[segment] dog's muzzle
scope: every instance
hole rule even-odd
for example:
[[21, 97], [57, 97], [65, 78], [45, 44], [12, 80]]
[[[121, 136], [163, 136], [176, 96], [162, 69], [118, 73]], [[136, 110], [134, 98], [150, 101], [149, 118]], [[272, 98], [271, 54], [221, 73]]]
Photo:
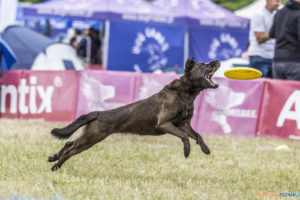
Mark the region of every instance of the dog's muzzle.
[[212, 78], [215, 72], [219, 69], [220, 65], [220, 61], [218, 60], [214, 60], [216, 61], [212, 61], [209, 65], [210, 65], [210, 67], [205, 75], [205, 78], [209, 84], [210, 84], [211, 88], [217, 88], [218, 86], [218, 84], [214, 83], [212, 80]]

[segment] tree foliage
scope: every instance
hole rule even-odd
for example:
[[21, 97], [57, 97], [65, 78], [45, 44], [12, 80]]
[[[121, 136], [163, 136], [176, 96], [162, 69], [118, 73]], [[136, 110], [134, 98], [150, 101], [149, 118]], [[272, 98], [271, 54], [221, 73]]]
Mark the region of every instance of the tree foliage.
[[212, 1], [225, 8], [233, 11], [237, 10], [244, 7], [253, 2], [255, 1], [253, 0], [212, 0]]

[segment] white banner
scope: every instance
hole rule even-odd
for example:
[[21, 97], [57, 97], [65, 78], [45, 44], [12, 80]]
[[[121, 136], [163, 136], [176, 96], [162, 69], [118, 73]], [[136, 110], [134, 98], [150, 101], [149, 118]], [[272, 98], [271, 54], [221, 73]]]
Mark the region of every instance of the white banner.
[[0, 32], [2, 32], [7, 26], [15, 24], [16, 20], [16, 15], [17, 11], [18, 1], [16, 0], [0, 0]]

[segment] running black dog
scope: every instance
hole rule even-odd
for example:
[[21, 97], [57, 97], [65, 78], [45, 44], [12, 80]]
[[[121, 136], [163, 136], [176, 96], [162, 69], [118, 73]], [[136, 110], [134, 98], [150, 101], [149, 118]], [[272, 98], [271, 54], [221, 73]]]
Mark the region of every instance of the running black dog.
[[72, 156], [81, 152], [91, 147], [113, 133], [129, 133], [143, 135], [162, 135], [168, 133], [178, 137], [182, 140], [184, 148], [184, 156], [188, 157], [190, 153], [190, 146], [189, 137], [195, 140], [205, 154], [210, 154], [210, 151], [200, 135], [191, 128], [190, 123], [193, 116], [194, 105], [194, 101], [197, 95], [203, 90], [209, 88], [215, 88], [219, 87], [211, 79], [214, 73], [220, 66], [220, 62], [216, 60], [207, 64], [203, 63], [195, 63], [194, 58], [189, 58], [186, 62], [184, 75], [168, 84], [159, 92], [146, 99], [138, 101], [128, 105], [114, 109], [105, 111], [97, 111], [81, 116], [72, 123], [64, 128], [52, 130], [51, 134], [60, 139], [65, 139], [70, 137], [76, 130], [85, 125], [86, 126], [81, 136], [76, 140], [67, 142], [63, 148], [56, 154], [48, 158], [49, 162], [59, 161], [50, 169], [53, 171], [59, 169], [65, 161]]

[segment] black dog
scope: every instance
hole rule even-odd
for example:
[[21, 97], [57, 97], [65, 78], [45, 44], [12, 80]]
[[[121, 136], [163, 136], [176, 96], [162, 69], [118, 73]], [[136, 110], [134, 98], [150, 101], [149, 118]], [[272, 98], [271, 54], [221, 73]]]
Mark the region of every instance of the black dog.
[[167, 85], [159, 92], [146, 99], [138, 101], [128, 105], [107, 111], [97, 111], [81, 116], [72, 123], [64, 128], [52, 130], [51, 134], [60, 139], [64, 139], [68, 138], [79, 128], [86, 125], [82, 135], [76, 140], [67, 142], [63, 148], [56, 154], [48, 158], [49, 162], [59, 161], [50, 168], [54, 171], [60, 168], [64, 162], [72, 156], [81, 152], [91, 147], [113, 133], [130, 133], [144, 135], [160, 135], [168, 133], [178, 137], [182, 140], [184, 147], [184, 156], [189, 157], [190, 149], [189, 137], [195, 140], [200, 145], [203, 152], [210, 155], [210, 151], [200, 135], [191, 128], [190, 123], [193, 116], [194, 105], [194, 101], [197, 95], [203, 90], [209, 88], [215, 88], [219, 87], [211, 79], [214, 73], [220, 66], [220, 62], [216, 60], [207, 64], [203, 63], [195, 63], [194, 58], [189, 58], [186, 62], [184, 74], [183, 76]]

